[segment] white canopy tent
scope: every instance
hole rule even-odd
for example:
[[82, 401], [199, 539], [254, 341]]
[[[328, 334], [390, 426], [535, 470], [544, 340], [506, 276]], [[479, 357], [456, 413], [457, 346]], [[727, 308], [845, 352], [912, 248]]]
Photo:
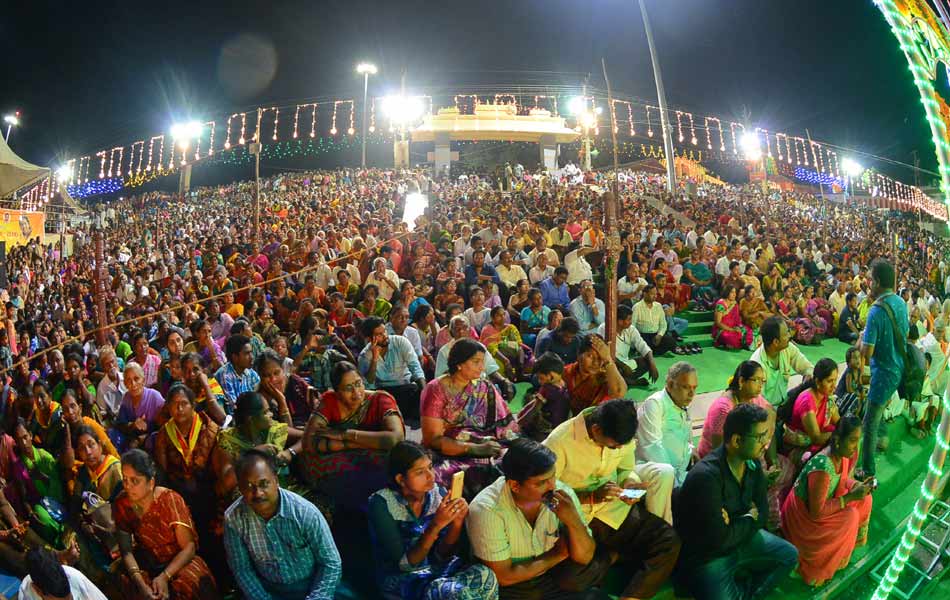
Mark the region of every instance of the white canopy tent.
[[51, 169], [31, 164], [14, 153], [0, 135], [0, 198], [7, 198], [19, 190], [32, 185], [50, 176]]

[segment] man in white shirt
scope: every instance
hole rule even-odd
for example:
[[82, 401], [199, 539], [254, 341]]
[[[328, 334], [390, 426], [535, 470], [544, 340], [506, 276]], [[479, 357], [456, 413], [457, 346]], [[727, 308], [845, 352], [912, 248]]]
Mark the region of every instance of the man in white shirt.
[[387, 268], [387, 262], [385, 258], [381, 257], [377, 257], [373, 262], [374, 266], [374, 270], [368, 274], [364, 285], [376, 285], [379, 291], [379, 297], [389, 302], [392, 297], [399, 288], [399, 279], [397, 274], [392, 270]]
[[106, 596], [81, 572], [72, 567], [62, 565], [53, 552], [42, 548], [37, 548], [29, 551], [26, 556], [28, 574], [21, 582], [18, 593], [19, 600], [107, 600]]
[[557, 253], [552, 249], [548, 247], [546, 234], [536, 237], [535, 246], [528, 254], [528, 265], [532, 266], [536, 265], [538, 255], [542, 254], [547, 256], [547, 264], [552, 267], [560, 266], [560, 260]]
[[686, 235], [686, 245], [690, 250], [695, 249], [697, 240], [699, 236], [695, 226], [691, 226]]
[[[621, 374], [629, 386], [648, 386], [647, 380], [641, 376], [645, 373], [649, 373], [650, 381], [656, 382], [659, 375], [657, 367], [653, 357], [653, 351], [633, 325], [632, 308], [622, 305], [617, 308], [617, 331], [615, 343], [615, 361]], [[606, 326], [602, 323], [596, 332], [606, 339]], [[631, 351], [635, 351], [635, 355], [631, 356]]]
[[580, 284], [584, 279], [593, 280], [593, 272], [591, 266], [584, 257], [599, 250], [589, 247], [579, 248], [575, 247], [565, 255], [564, 261], [564, 265], [568, 270], [568, 276], [567, 281], [568, 285], [573, 286]]
[[676, 345], [675, 339], [667, 330], [667, 323], [666, 314], [663, 306], [656, 301], [656, 287], [649, 283], [644, 289], [642, 299], [634, 305], [632, 319], [634, 325], [654, 353], [661, 356], [672, 350]]
[[99, 349], [99, 366], [104, 374], [97, 387], [96, 401], [104, 418], [111, 422], [117, 415], [124, 396], [127, 391], [118, 364], [118, 359], [112, 346], [106, 345]]
[[688, 363], [680, 361], [671, 366], [667, 374], [665, 388], [647, 398], [638, 409], [639, 422], [636, 455], [638, 460], [671, 465], [675, 472], [675, 486], [681, 486], [685, 480], [688, 467], [693, 459], [694, 449], [692, 442], [692, 427], [688, 412], [688, 408], [694, 398], [698, 382], [696, 369]]
[[640, 276], [640, 266], [635, 262], [631, 261], [627, 266], [626, 273], [618, 282], [618, 300], [621, 302], [628, 301], [634, 303], [641, 299], [642, 291], [647, 285], [647, 281]]

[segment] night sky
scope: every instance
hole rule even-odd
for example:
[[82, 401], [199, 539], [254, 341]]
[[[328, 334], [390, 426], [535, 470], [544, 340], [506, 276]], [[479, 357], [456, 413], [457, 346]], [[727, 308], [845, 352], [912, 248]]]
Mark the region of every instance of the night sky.
[[[399, 1], [267, 2], [61, 2], [8, 0], [0, 19], [0, 55], [3, 59], [0, 111], [22, 110], [24, 123], [11, 136], [12, 149], [34, 163], [57, 166], [63, 159], [166, 132], [171, 122], [189, 116], [211, 118], [266, 102], [289, 105], [310, 97], [359, 97], [363, 80], [352, 71], [360, 59], [377, 63], [381, 73], [370, 80], [371, 96], [396, 90], [402, 69], [407, 69], [407, 86], [450, 85], [532, 82], [579, 83], [586, 72], [601, 87], [600, 58], [605, 56], [615, 89], [653, 102], [655, 91], [646, 40], [636, 0]], [[807, 126], [813, 138], [910, 163], [912, 150], [920, 150], [922, 168], [936, 170], [929, 130], [905, 60], [878, 9], [868, 0], [647, 0], [671, 107], [739, 120], [747, 107], [756, 126], [803, 135]], [[911, 170], [888, 170], [900, 179], [913, 183]], [[946, 74], [940, 74], [940, 88], [946, 90]]]

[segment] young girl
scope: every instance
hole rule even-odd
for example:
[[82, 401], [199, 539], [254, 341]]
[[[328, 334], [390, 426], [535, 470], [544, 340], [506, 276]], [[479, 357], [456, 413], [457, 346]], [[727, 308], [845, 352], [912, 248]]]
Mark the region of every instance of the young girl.
[[434, 307], [437, 318], [443, 325], [447, 323], [450, 317], [446, 316], [447, 307], [451, 304], [456, 304], [463, 305], [464, 301], [461, 296], [457, 294], [457, 281], [453, 278], [444, 280], [441, 285], [441, 292], [437, 294], [434, 300]]
[[486, 297], [484, 291], [481, 287], [473, 287], [470, 293], [471, 306], [463, 313], [467, 318], [472, 327], [481, 334], [482, 329], [490, 322], [490, 308], [486, 306]]
[[498, 362], [505, 377], [514, 381], [521, 380], [526, 361], [521, 335], [515, 326], [507, 322], [507, 314], [504, 308], [499, 305], [490, 310], [490, 322], [481, 330], [481, 340], [491, 354]]
[[864, 374], [864, 363], [863, 358], [858, 347], [850, 347], [846, 353], [846, 368], [836, 387], [835, 394], [840, 415], [852, 414], [863, 417], [865, 399], [867, 391], [866, 384], [870, 381]]

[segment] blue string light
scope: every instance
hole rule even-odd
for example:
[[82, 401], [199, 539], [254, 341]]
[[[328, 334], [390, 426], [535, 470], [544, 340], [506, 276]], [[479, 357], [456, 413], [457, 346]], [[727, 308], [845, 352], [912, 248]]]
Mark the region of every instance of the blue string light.
[[96, 195], [114, 193], [120, 191], [124, 185], [124, 181], [120, 176], [115, 178], [95, 179], [82, 184], [71, 185], [67, 187], [67, 192], [74, 198], [83, 198]]
[[826, 173], [821, 173], [801, 167], [795, 167], [795, 178], [802, 181], [816, 185], [825, 185], [829, 186], [834, 185], [844, 188], [845, 184], [844, 180], [838, 178]]

